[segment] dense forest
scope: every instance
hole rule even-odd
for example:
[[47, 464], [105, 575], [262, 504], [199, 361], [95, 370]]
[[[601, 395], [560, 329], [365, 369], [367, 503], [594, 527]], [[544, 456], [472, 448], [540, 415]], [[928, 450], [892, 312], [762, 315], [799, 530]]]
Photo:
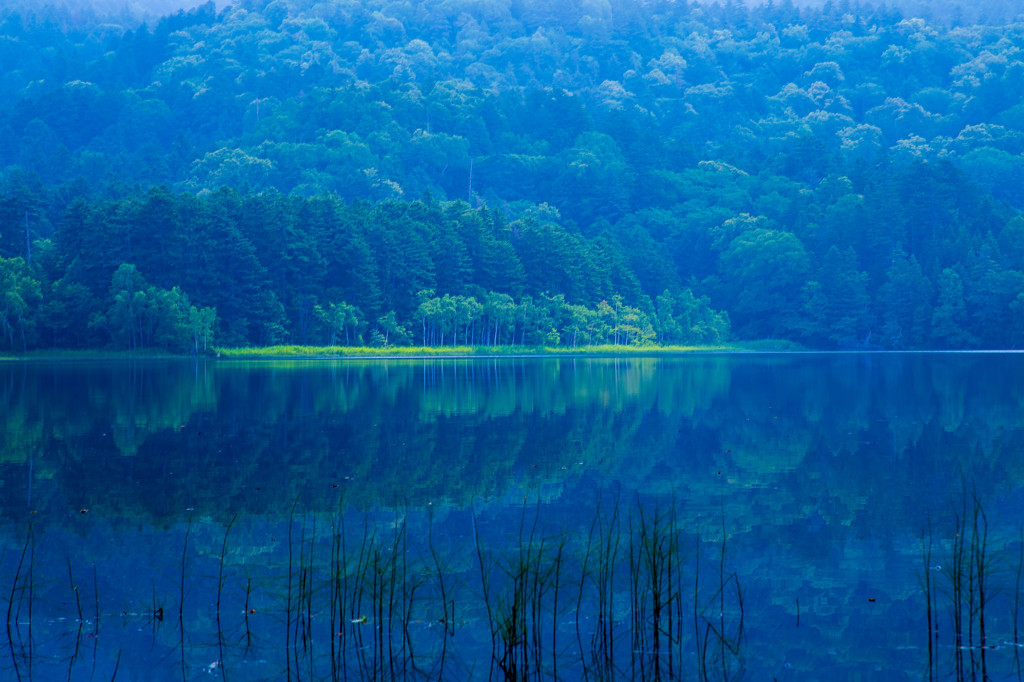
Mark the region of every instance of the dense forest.
[[215, 345], [318, 344], [672, 344], [775, 337], [818, 348], [1010, 348], [1024, 329], [1024, 34], [1010, 2], [930, 3], [931, 11], [840, 0], [821, 4], [603, 0], [558, 3], [538, 0], [243, 0], [229, 5], [209, 3], [145, 23], [68, 5], [0, 10], [0, 348], [160, 348], [201, 353]]

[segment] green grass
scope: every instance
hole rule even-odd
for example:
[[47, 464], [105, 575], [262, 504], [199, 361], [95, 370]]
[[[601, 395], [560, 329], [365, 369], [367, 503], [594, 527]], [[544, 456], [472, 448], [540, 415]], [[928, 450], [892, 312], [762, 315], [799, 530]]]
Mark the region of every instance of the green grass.
[[[365, 347], [279, 345], [267, 347], [215, 348], [208, 355], [223, 359], [260, 359], [376, 357], [471, 357], [524, 356], [554, 355], [559, 356], [573, 355], [632, 356], [719, 352], [787, 352], [803, 350], [801, 346], [792, 342], [779, 340], [761, 340], [702, 346], [642, 346], [600, 345], [571, 347], [525, 346], [502, 346], [386, 347]], [[26, 353], [0, 353], [0, 362], [35, 360], [43, 361], [177, 359], [194, 357], [188, 354], [178, 354], [163, 350], [125, 351], [96, 349], [86, 350], [70, 350], [52, 349], [30, 351]]]
[[228, 348], [214, 348], [216, 357], [224, 359], [285, 358], [330, 358], [341, 357], [420, 356], [471, 355], [476, 354], [474, 348], [466, 346], [450, 347], [390, 347], [386, 348], [366, 347], [315, 346], [284, 345], [266, 347]]
[[434, 347], [369, 347], [303, 346], [293, 345], [256, 348], [215, 348], [216, 356], [223, 359], [375, 357], [425, 357], [465, 356], [476, 357], [547, 355], [647, 355], [710, 352], [741, 352], [799, 350], [799, 346], [786, 342], [756, 342], [703, 346], [634, 346], [610, 345], [580, 346], [576, 348], [536, 346], [456, 346]]

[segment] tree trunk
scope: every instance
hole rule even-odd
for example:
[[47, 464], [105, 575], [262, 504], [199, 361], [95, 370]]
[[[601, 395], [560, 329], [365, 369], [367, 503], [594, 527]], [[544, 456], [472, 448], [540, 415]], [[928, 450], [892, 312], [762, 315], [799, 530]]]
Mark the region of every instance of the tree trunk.
[[26, 209], [25, 218], [25, 236], [26, 244], [27, 262], [31, 265], [32, 257], [30, 236], [29, 223], [29, 213]]

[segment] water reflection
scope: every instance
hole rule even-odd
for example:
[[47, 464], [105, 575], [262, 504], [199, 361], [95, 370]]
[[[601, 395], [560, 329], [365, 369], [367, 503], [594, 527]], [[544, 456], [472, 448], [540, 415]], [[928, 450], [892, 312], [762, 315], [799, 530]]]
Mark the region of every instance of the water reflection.
[[446, 500], [462, 506], [475, 497], [499, 494], [512, 482], [560, 479], [565, 471], [604, 465], [636, 437], [643, 415], [654, 411], [663, 419], [691, 415], [705, 409], [728, 389], [728, 369], [723, 358], [709, 358], [668, 373], [659, 360], [605, 361], [454, 360], [311, 363], [148, 363], [125, 365], [24, 365], [5, 368], [3, 391], [7, 406], [3, 464], [13, 467], [32, 463], [35, 498], [30, 506], [26, 490], [2, 500], [4, 514], [22, 519], [28, 507], [41, 511], [40, 485], [82, 505], [133, 514], [148, 513], [161, 522], [192, 506], [223, 518], [238, 511], [281, 511], [297, 497], [325, 505], [333, 500], [317, 483], [324, 480], [350, 488], [350, 500], [368, 505]]
[[[852, 354], [618, 359], [597, 358], [206, 363], [184, 362], [11, 364], [0, 366], [0, 512], [3, 516], [0, 585], [10, 607], [7, 670], [41, 679], [86, 675], [191, 679], [206, 675], [310, 679], [435, 676], [484, 679], [491, 675], [584, 677], [728, 674], [780, 680], [822, 670], [827, 659], [862, 677], [881, 665], [896, 679], [954, 672], [1016, 678], [1024, 382], [1019, 355], [860, 355]], [[956, 537], [981, 537], [963, 521], [982, 502], [988, 531], [983, 543], [957, 545]]]

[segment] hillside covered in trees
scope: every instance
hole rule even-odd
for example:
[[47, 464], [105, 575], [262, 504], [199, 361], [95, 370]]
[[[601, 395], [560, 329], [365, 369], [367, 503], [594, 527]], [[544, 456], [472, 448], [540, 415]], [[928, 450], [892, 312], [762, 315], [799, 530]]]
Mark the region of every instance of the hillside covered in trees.
[[682, 0], [409, 0], [244, 0], [219, 8], [213, 2], [145, 24], [66, 7], [0, 9], [0, 350], [154, 347], [201, 352], [212, 344], [475, 344], [712, 343], [727, 339], [782, 338], [818, 348], [1013, 348], [1024, 328], [1024, 23], [1013, 23], [1012, 3], [986, 2], [963, 12], [950, 2], [931, 13], [840, 0], [806, 8], [788, 2], [699, 4]]

